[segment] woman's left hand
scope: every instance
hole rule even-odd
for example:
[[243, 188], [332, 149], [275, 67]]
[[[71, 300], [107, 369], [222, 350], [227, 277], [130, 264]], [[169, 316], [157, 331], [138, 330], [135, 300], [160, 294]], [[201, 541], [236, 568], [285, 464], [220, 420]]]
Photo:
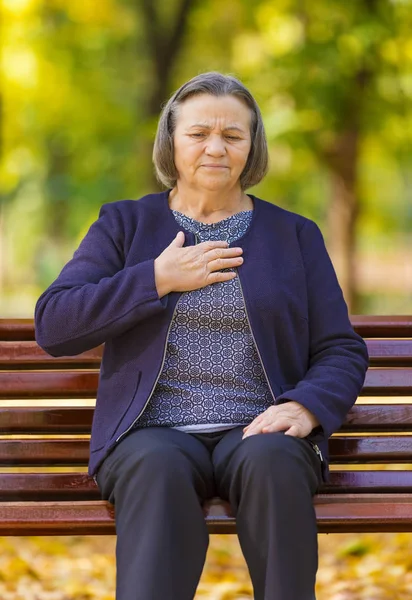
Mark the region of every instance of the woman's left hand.
[[319, 423], [315, 416], [306, 408], [297, 402], [290, 401], [279, 405], [272, 406], [258, 416], [247, 426], [243, 429], [244, 433], [243, 438], [260, 433], [267, 433], [284, 431], [286, 435], [303, 438], [311, 433], [312, 429], [319, 425]]

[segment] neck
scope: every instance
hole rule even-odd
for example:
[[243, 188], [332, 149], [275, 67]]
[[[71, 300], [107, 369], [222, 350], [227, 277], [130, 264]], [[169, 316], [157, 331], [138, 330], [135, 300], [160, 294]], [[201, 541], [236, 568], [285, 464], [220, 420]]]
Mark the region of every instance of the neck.
[[196, 220], [211, 223], [221, 220], [243, 210], [247, 210], [253, 208], [253, 204], [248, 196], [238, 187], [224, 193], [220, 190], [215, 191], [186, 189], [186, 187], [178, 184], [171, 191], [169, 197], [169, 205], [171, 209], [178, 211]]

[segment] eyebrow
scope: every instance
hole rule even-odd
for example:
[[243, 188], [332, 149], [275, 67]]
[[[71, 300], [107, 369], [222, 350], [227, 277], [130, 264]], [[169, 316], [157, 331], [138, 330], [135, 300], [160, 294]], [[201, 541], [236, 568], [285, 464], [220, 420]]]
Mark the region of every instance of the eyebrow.
[[[188, 130], [194, 128], [201, 128], [212, 129], [212, 126], [207, 123], [197, 123], [192, 125], [191, 125], [186, 129]], [[244, 133], [244, 129], [235, 125], [230, 125], [226, 127], [225, 126], [224, 131], [231, 130], [235, 130]]]

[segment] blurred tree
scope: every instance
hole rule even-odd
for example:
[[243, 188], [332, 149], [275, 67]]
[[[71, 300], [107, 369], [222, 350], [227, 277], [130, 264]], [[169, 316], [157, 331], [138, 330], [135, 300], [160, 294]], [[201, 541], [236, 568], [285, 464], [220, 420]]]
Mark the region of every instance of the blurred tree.
[[[5, 269], [4, 262], [4, 235], [3, 231], [4, 225], [3, 207], [4, 199], [0, 189], [0, 289], [3, 289], [4, 285], [4, 273]], [[3, 123], [4, 119], [3, 108], [3, 84], [2, 71], [0, 68], [0, 164], [3, 156]], [[2, 5], [0, 2], [0, 52], [2, 47], [3, 33], [3, 14]]]
[[144, 22], [145, 42], [150, 62], [152, 79], [143, 117], [143, 120], [153, 124], [153, 130], [149, 130], [151, 135], [147, 136], [145, 147], [141, 155], [147, 157], [148, 163], [145, 170], [152, 175], [152, 185], [155, 190], [159, 185], [155, 177], [151, 162], [153, 139], [153, 131], [158, 118], [161, 107], [167, 99], [171, 89], [175, 64], [180, 57], [180, 53], [185, 39], [190, 14], [198, 0], [185, 0], [171, 1], [166, 5], [163, 1], [157, 2], [150, 0], [136, 0], [135, 7]]
[[252, 88], [260, 88], [262, 79], [268, 83], [264, 111], [268, 123], [271, 143], [287, 144], [291, 155], [290, 170], [297, 175], [296, 160], [306, 157], [309, 168], [326, 169], [329, 174], [327, 213], [328, 227], [328, 244], [347, 300], [352, 310], [359, 310], [359, 304], [356, 292], [356, 234], [358, 217], [364, 203], [365, 189], [360, 174], [366, 143], [385, 147], [395, 154], [410, 144], [411, 134], [407, 127], [395, 133], [388, 125], [402, 107], [405, 126], [411, 118], [411, 104], [406, 110], [404, 83], [410, 88], [411, 56], [409, 35], [412, 25], [411, 3], [382, 0], [350, 0], [344, 3], [331, 3], [326, 0], [280, 0], [261, 4], [256, 12], [255, 21], [256, 30], [239, 34], [237, 46], [239, 55], [235, 63], [251, 83]]
[[32, 305], [37, 294], [53, 279], [87, 229], [102, 203], [126, 197], [137, 197], [154, 189], [151, 147], [160, 108], [172, 90], [197, 73], [214, 69], [237, 74], [252, 90], [262, 109], [268, 136], [271, 161], [271, 172], [255, 191], [259, 195], [316, 219], [328, 232], [327, 241], [352, 310], [360, 310], [355, 291], [355, 235], [360, 225], [363, 239], [373, 245], [390, 231], [408, 231], [412, 217], [405, 200], [411, 170], [412, 90], [412, 0], [349, 0], [344, 3], [331, 3], [327, 0], [228, 0], [171, 0], [167, 2], [143, 0], [3, 0], [2, 76], [0, 94], [3, 99], [2, 148], [0, 171], [3, 219], [7, 226], [0, 234], [0, 247], [7, 258], [3, 271], [2, 297], [10, 297], [8, 306], [27, 297], [23, 309]]

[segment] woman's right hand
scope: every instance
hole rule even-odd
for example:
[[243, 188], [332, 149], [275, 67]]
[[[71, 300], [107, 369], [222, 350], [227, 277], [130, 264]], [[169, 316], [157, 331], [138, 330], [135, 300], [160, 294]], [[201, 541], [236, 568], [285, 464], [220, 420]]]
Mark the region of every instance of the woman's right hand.
[[222, 269], [237, 267], [243, 263], [242, 248], [236, 247], [228, 247], [227, 241], [206, 241], [193, 246], [183, 247], [185, 239], [184, 231], [180, 231], [165, 250], [155, 259], [155, 280], [159, 298], [172, 291], [185, 292], [205, 287], [210, 284], [229, 280], [236, 277], [236, 272], [221, 272]]

